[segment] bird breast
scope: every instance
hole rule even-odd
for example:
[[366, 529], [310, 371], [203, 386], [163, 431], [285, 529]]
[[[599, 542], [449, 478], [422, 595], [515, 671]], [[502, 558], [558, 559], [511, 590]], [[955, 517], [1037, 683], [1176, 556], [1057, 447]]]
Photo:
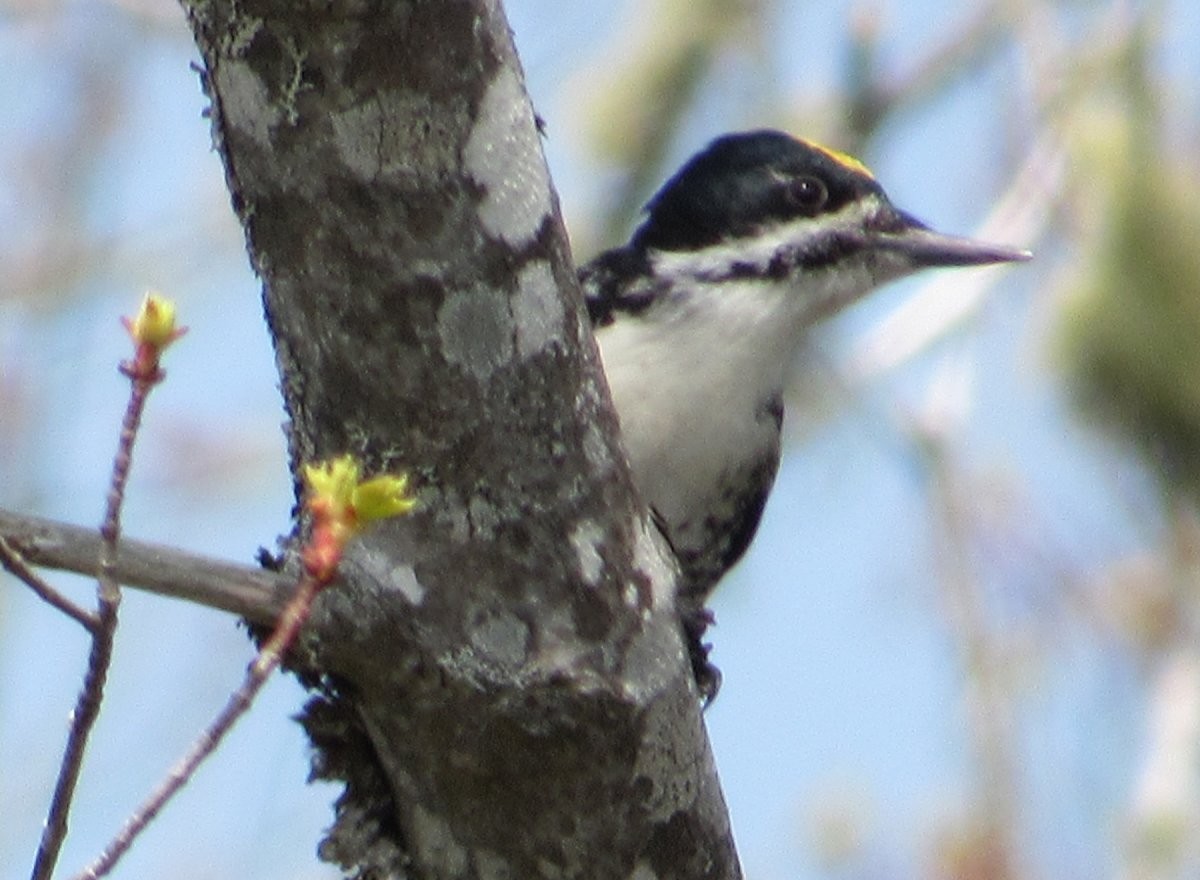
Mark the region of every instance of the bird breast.
[[641, 315], [627, 315], [597, 331], [597, 338], [635, 481], [645, 501], [656, 509], [675, 533], [719, 506], [729, 482], [765, 456], [778, 454], [779, 434], [777, 402], [802, 331], [788, 319], [784, 299], [788, 291], [765, 291], [763, 283], [747, 283], [743, 291], [726, 282], [717, 290], [696, 289], [685, 302], [677, 299], [661, 309], [651, 308]]

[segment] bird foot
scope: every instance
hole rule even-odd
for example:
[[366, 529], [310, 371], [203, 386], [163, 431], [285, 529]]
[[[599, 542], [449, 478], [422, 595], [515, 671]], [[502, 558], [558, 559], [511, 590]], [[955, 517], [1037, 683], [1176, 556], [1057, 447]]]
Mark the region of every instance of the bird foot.
[[711, 705], [719, 690], [722, 678], [720, 670], [708, 659], [713, 645], [702, 641], [707, 628], [715, 622], [715, 617], [710, 609], [702, 607], [697, 609], [687, 609], [680, 615], [684, 638], [688, 649], [693, 675], [705, 708]]

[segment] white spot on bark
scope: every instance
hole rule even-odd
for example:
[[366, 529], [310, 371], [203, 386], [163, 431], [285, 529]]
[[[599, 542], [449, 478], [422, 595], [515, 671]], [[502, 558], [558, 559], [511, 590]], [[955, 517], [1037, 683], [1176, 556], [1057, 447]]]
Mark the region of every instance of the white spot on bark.
[[369, 101], [349, 108], [331, 115], [331, 123], [336, 147], [343, 164], [364, 181], [374, 179], [380, 171], [381, 142], [383, 119], [378, 101]]
[[448, 362], [468, 371], [484, 381], [498, 368], [508, 362], [512, 352], [513, 323], [507, 302], [502, 293], [482, 287], [452, 292], [442, 304], [438, 317], [438, 330], [444, 354]]
[[[666, 556], [669, 552], [664, 539], [658, 536], [656, 528], [647, 517], [640, 522], [635, 539], [634, 552], [634, 566], [645, 575], [650, 582], [652, 605], [653, 609], [659, 609], [673, 601], [677, 571]], [[625, 602], [632, 607], [638, 603], [637, 589], [632, 584], [627, 586], [624, 595]]]
[[632, 872], [628, 876], [628, 880], [657, 880], [658, 876], [656, 872], [650, 865], [643, 861], [639, 861], [635, 866]]
[[[594, 418], [589, 418], [582, 442], [582, 448], [589, 465], [598, 473], [603, 474], [609, 471], [613, 463], [612, 455], [607, 441], [598, 421]], [[576, 401], [576, 411], [584, 413], [595, 413], [599, 406], [598, 395], [599, 391], [595, 383], [589, 379], [585, 379]]]
[[271, 129], [280, 122], [279, 113], [269, 100], [266, 86], [249, 64], [235, 60], [226, 60], [214, 68], [216, 91], [221, 97], [221, 112], [228, 127], [250, 137], [261, 147], [269, 146]]
[[500, 519], [499, 513], [491, 503], [480, 497], [474, 497], [469, 501], [468, 512], [469, 522], [474, 536], [484, 540], [490, 540], [494, 535], [494, 530]]
[[518, 288], [513, 304], [514, 319], [516, 324], [518, 354], [523, 360], [533, 356], [550, 346], [561, 343], [564, 331], [564, 310], [558, 295], [557, 286], [549, 263], [544, 260], [536, 260], [523, 267], [517, 278]]
[[549, 178], [528, 97], [516, 72], [508, 67], [502, 67], [487, 88], [463, 153], [464, 170], [485, 190], [479, 208], [481, 222], [490, 234], [514, 246], [524, 246], [532, 240], [552, 208]]
[[[390, 92], [332, 114], [331, 121], [336, 148], [345, 166], [364, 181], [377, 178], [396, 179], [411, 175], [414, 164], [435, 171], [449, 171], [454, 167], [455, 153], [430, 147], [439, 142], [438, 133], [429, 133], [440, 113], [455, 116], [458, 111], [453, 107], [435, 107], [427, 96], [417, 92], [400, 93]], [[425, 125], [413, 126], [412, 119], [425, 120]]]
[[603, 537], [603, 532], [593, 520], [584, 520], [572, 531], [570, 539], [576, 552], [580, 573], [585, 583], [593, 587], [598, 585], [603, 566], [603, 561], [599, 552], [599, 545]]
[[[682, 636], [674, 609], [644, 618], [645, 624], [627, 644], [624, 667], [626, 673], [623, 679], [624, 691], [631, 700], [637, 703], [646, 703], [650, 696], [672, 686], [673, 682], [687, 666]], [[655, 768], [647, 766], [640, 760], [637, 772], [653, 776], [658, 772]], [[649, 746], [652, 741], [644, 739], [645, 745]], [[685, 674], [691, 678], [690, 669]]]
[[418, 606], [422, 603], [427, 591], [417, 578], [413, 567], [408, 565], [398, 565], [392, 570], [391, 582], [411, 605]]
[[609, 448], [605, 436], [597, 423], [589, 422], [585, 429], [582, 446], [585, 455], [591, 467], [599, 474], [607, 473], [612, 465], [612, 459], [609, 453]]
[[[622, 591], [622, 599], [627, 606], [632, 608], [636, 606], [638, 601], [638, 591], [636, 585], [631, 582], [627, 582]], [[648, 612], [643, 609], [642, 614], [643, 619], [648, 618]]]
[[351, 556], [342, 565], [358, 568], [375, 582], [395, 589], [413, 606], [420, 606], [428, 590], [419, 582], [412, 566], [396, 560], [391, 554], [383, 552], [381, 548], [372, 542], [355, 542]]

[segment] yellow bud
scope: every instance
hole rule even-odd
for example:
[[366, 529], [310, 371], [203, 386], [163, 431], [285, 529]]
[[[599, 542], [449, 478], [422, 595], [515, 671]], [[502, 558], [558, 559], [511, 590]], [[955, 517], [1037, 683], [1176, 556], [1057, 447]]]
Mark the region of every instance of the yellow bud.
[[308, 504], [310, 509], [321, 508], [321, 515], [330, 521], [340, 523], [341, 527], [353, 530], [370, 521], [406, 514], [414, 508], [417, 501], [408, 494], [409, 482], [407, 475], [380, 475], [366, 481], [360, 481], [361, 469], [355, 458], [348, 454], [316, 464], [304, 466], [303, 472], [308, 489]]
[[185, 330], [176, 327], [176, 306], [174, 302], [155, 292], [148, 291], [135, 318], [125, 323], [135, 343], [150, 345], [160, 350], [164, 349], [178, 338]]
[[318, 463], [305, 465], [303, 470], [310, 497], [310, 503], [319, 502], [337, 509], [349, 508], [352, 504], [354, 494], [359, 482], [360, 470], [357, 461], [349, 454]]
[[407, 475], [380, 475], [358, 485], [353, 494], [353, 506], [361, 522], [365, 522], [407, 514], [416, 506], [416, 500], [408, 494], [409, 482]]

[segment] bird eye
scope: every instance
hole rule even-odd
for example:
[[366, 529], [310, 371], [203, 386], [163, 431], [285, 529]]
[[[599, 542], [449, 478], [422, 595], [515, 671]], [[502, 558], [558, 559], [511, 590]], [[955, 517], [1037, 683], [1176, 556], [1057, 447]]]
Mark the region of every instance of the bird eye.
[[787, 192], [788, 201], [798, 209], [806, 213], [815, 213], [824, 205], [828, 197], [828, 191], [824, 183], [818, 178], [804, 175], [789, 182]]

